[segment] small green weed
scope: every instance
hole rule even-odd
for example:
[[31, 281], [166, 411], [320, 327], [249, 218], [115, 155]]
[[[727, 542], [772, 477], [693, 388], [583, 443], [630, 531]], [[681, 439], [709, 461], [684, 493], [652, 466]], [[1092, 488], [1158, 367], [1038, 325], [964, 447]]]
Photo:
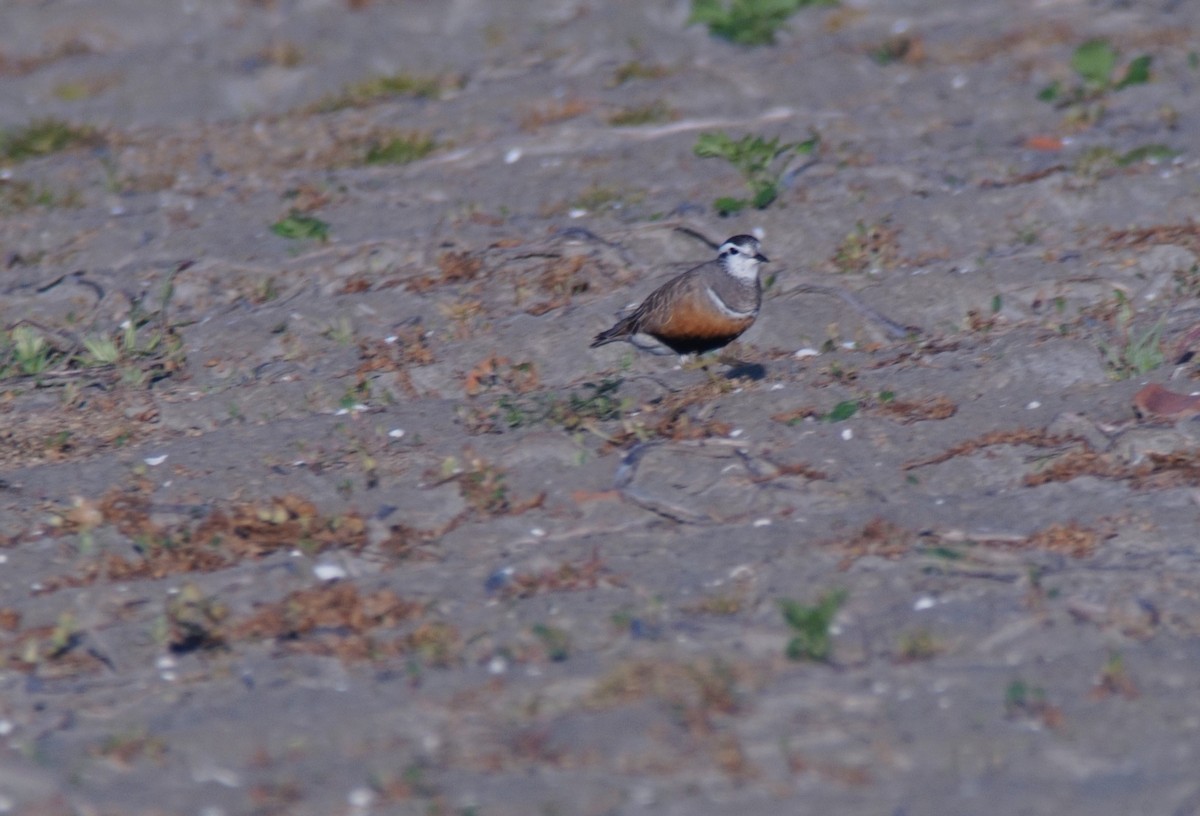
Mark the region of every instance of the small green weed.
[[293, 209], [288, 216], [271, 225], [270, 230], [275, 234], [287, 239], [313, 239], [325, 243], [328, 239], [330, 225], [318, 218]]
[[919, 629], [905, 634], [900, 638], [896, 655], [896, 659], [902, 662], [913, 662], [927, 660], [934, 658], [944, 650], [944, 646], [927, 629]]
[[714, 201], [714, 207], [721, 216], [734, 214], [751, 205], [758, 209], [765, 209], [777, 198], [781, 179], [794, 155], [812, 153], [819, 144], [819, 137], [813, 132], [805, 142], [781, 144], [779, 138], [768, 140], [756, 135], [747, 135], [736, 141], [723, 132], [701, 133], [693, 149], [695, 155], [701, 158], [723, 158], [740, 172], [751, 195], [749, 199], [722, 197]]
[[1165, 326], [1165, 317], [1158, 320], [1152, 327], [1138, 334], [1131, 334], [1131, 327], [1134, 311], [1124, 294], [1119, 291], [1115, 293], [1118, 304], [1115, 320], [1120, 340], [1116, 344], [1101, 343], [1101, 352], [1112, 377], [1119, 380], [1144, 374], [1162, 365], [1166, 360], [1162, 347], [1162, 336]]
[[1010, 720], [1030, 720], [1039, 721], [1048, 728], [1056, 729], [1062, 726], [1064, 718], [1061, 709], [1049, 702], [1045, 690], [1039, 686], [1032, 686], [1020, 679], [1015, 679], [1006, 688], [1004, 696], [1005, 717]]
[[828, 661], [832, 650], [830, 627], [847, 594], [845, 590], [840, 589], [827, 592], [820, 597], [815, 605], [807, 606], [792, 600], [784, 599], [779, 602], [785, 621], [793, 631], [793, 636], [786, 648], [786, 656], [792, 660]]
[[608, 117], [608, 124], [619, 127], [628, 127], [664, 123], [670, 121], [674, 118], [674, 113], [664, 100], [657, 100], [644, 105], [629, 107], [616, 112]]
[[15, 365], [20, 374], [33, 375], [42, 373], [49, 368], [51, 360], [51, 350], [44, 336], [29, 326], [18, 326], [11, 331], [12, 350], [15, 360]]
[[877, 223], [868, 224], [858, 221], [853, 230], [848, 233], [836, 249], [831, 262], [837, 272], [845, 274], [882, 271], [896, 262], [899, 256], [898, 229], [890, 225], [890, 218], [886, 218]]
[[[166, 320], [166, 312], [173, 290], [171, 279], [177, 271], [171, 273], [163, 287], [159, 312], [147, 313], [139, 300], [133, 303], [128, 318], [113, 335], [95, 335], [79, 339], [68, 333], [44, 332], [31, 325], [18, 325], [8, 333], [0, 332], [0, 380], [16, 377], [56, 374], [59, 382], [74, 383], [67, 375], [102, 366], [118, 365], [122, 381], [140, 386], [153, 376], [169, 374], [180, 369], [185, 361], [181, 340]], [[141, 332], [152, 323], [158, 331]], [[88, 374], [81, 374], [81, 379], [88, 379]]]
[[388, 75], [372, 77], [343, 87], [339, 92], [320, 99], [312, 107], [313, 112], [326, 113], [350, 108], [365, 107], [380, 101], [400, 97], [430, 99], [439, 97], [448, 83], [447, 77], [433, 75], [421, 75], [405, 73], [396, 73]]
[[846, 400], [839, 403], [826, 415], [822, 419], [831, 423], [841, 422], [849, 419], [855, 415], [861, 406], [857, 400]]
[[837, 0], [733, 0], [728, 5], [721, 0], [692, 0], [692, 11], [688, 23], [705, 23], [711, 34], [741, 45], [768, 45], [774, 43], [777, 30], [795, 13], [803, 7], [836, 5]]
[[101, 140], [96, 131], [91, 128], [73, 125], [57, 119], [45, 118], [34, 121], [23, 127], [0, 131], [0, 158], [14, 163], [51, 154], [77, 145], [96, 144]]
[[107, 365], [114, 364], [120, 359], [121, 353], [116, 341], [112, 338], [103, 336], [83, 338], [83, 343], [91, 361], [98, 365]]
[[531, 631], [540, 641], [545, 651], [547, 658], [554, 662], [562, 662], [568, 659], [571, 649], [571, 640], [569, 634], [561, 628], [546, 624], [539, 624], [532, 625]]
[[368, 147], [364, 160], [368, 164], [407, 164], [425, 157], [436, 149], [437, 143], [433, 137], [425, 133], [414, 131], [410, 132], [398, 132], [376, 141]]
[[622, 209], [639, 204], [647, 198], [645, 190], [629, 189], [624, 189], [598, 184], [593, 184], [584, 190], [568, 205], [572, 208], [582, 209], [591, 212], [597, 212]]
[[644, 63], [638, 60], [632, 60], [617, 67], [607, 86], [611, 87], [617, 87], [633, 80], [649, 80], [662, 78], [670, 74], [670, 69], [662, 65]]
[[581, 390], [569, 393], [565, 398], [555, 394], [543, 394], [526, 396], [504, 395], [489, 409], [485, 409], [472, 419], [471, 424], [480, 429], [489, 430], [512, 429], [545, 423], [555, 425], [570, 431], [585, 427], [593, 422], [620, 419], [630, 407], [630, 400], [617, 395], [623, 381], [619, 379], [605, 379], [597, 383], [584, 383]]
[[1072, 55], [1071, 66], [1079, 81], [1069, 88], [1056, 81], [1045, 87], [1037, 95], [1037, 99], [1063, 107], [1098, 99], [1108, 93], [1122, 90], [1133, 85], [1144, 84], [1151, 80], [1151, 67], [1153, 59], [1150, 55], [1141, 55], [1131, 60], [1119, 77], [1115, 73], [1120, 53], [1105, 39], [1092, 39], [1078, 46]]
[[1095, 146], [1082, 150], [1072, 168], [1076, 175], [1093, 178], [1098, 178], [1109, 174], [1118, 169], [1132, 166], [1143, 162], [1152, 165], [1173, 159], [1179, 153], [1166, 145], [1154, 143], [1137, 147], [1123, 153], [1105, 146]]
[[34, 207], [57, 208], [55, 207], [72, 208], [83, 206], [79, 190], [71, 189], [60, 195], [48, 187], [33, 184], [27, 181], [7, 180], [0, 180], [0, 214], [11, 214], [25, 211]]

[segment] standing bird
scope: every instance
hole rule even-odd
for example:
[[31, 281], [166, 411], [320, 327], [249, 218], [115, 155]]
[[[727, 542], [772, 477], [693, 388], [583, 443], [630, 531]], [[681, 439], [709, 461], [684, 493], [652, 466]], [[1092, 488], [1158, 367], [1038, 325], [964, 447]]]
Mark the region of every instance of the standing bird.
[[633, 311], [593, 339], [590, 348], [622, 340], [653, 353], [699, 354], [723, 347], [738, 337], [755, 322], [761, 303], [760, 264], [769, 261], [761, 252], [759, 241], [751, 235], [732, 236], [719, 247], [717, 258], [700, 265], [671, 280], [653, 292]]

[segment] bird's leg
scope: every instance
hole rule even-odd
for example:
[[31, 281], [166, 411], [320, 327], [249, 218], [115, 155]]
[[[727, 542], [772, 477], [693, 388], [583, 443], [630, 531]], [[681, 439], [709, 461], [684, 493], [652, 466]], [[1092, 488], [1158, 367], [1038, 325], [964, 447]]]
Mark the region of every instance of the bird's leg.
[[728, 378], [720, 376], [710, 368], [713, 359], [706, 355], [681, 355], [681, 368], [688, 371], [698, 369], [702, 370], [706, 376], [708, 383], [723, 392], [731, 391], [732, 385]]

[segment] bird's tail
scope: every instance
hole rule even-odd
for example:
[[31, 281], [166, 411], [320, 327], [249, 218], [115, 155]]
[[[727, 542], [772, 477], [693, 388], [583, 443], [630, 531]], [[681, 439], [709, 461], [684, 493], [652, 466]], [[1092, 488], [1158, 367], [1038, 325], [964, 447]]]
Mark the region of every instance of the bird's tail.
[[628, 318], [620, 321], [612, 327], [596, 335], [590, 344], [588, 348], [595, 348], [602, 345], [627, 339], [632, 333], [632, 323]]

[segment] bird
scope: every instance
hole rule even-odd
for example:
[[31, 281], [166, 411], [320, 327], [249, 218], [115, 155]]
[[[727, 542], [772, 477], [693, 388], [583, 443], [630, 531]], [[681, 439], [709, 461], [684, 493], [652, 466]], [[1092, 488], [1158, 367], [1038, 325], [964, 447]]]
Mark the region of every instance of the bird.
[[716, 258], [686, 271], [655, 290], [638, 306], [610, 328], [596, 335], [589, 347], [594, 348], [617, 341], [626, 341], [643, 350], [658, 354], [698, 355], [724, 347], [741, 335], [754, 323], [760, 309], [762, 288], [759, 276], [760, 265], [769, 261], [761, 252], [759, 240], [750, 235], [738, 234], [721, 243]]

